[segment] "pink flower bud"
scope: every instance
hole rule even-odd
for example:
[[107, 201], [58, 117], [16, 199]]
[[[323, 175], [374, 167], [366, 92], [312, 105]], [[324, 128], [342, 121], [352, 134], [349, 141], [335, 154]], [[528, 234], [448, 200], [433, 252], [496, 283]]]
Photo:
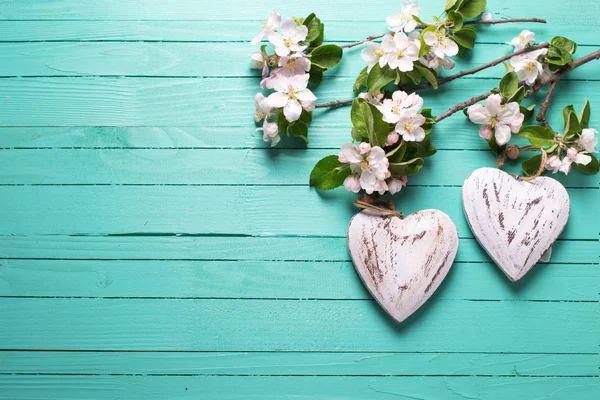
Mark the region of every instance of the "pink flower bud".
[[479, 136], [487, 140], [490, 140], [493, 134], [493, 132], [491, 128], [487, 125], [484, 125], [479, 131]]
[[369, 153], [371, 150], [371, 146], [369, 143], [363, 142], [358, 145], [359, 153], [362, 155]]
[[511, 160], [517, 160], [520, 156], [520, 150], [518, 146], [514, 144], [511, 144], [507, 147], [506, 152], [506, 156]]
[[351, 191], [355, 193], [357, 193], [361, 190], [360, 180], [359, 176], [355, 175], [351, 175], [347, 177], [346, 177], [344, 181], [343, 185], [346, 190]]
[[578, 153], [577, 149], [573, 147], [572, 147], [567, 150], [567, 157], [572, 160], [574, 160]]
[[386, 141], [385, 146], [390, 146], [398, 142], [399, 140], [399, 135], [396, 131], [392, 131], [394, 132], [389, 133]]

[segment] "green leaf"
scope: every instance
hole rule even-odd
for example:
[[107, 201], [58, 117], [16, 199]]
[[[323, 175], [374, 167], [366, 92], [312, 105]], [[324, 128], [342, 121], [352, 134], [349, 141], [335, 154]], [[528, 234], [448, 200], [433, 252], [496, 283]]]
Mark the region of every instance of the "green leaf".
[[459, 3], [459, 0], [446, 0], [446, 4], [444, 10], [447, 11], [448, 11], [454, 8], [457, 4], [458, 1]]
[[308, 28], [308, 33], [306, 38], [306, 42], [312, 42], [318, 38], [320, 34], [321, 30], [321, 23], [320, 19], [316, 17], [315, 13], [311, 13], [308, 17], [307, 16], [302, 24]]
[[299, 121], [307, 125], [311, 123], [312, 121], [313, 112], [311, 111], [302, 110], [302, 112], [298, 121]]
[[468, 18], [472, 18], [476, 17], [482, 13], [486, 6], [486, 0], [464, 0], [458, 9], [458, 10], [464, 17]]
[[419, 58], [424, 56], [430, 49], [431, 47], [425, 43], [424, 38], [425, 33], [429, 32], [433, 32], [437, 34], [437, 28], [434, 26], [429, 26], [422, 30], [420, 37], [420, 46], [419, 55], [418, 53]]
[[357, 92], [361, 90], [362, 87], [366, 87], [367, 85], [368, 72], [367, 71], [368, 67], [365, 67], [359, 74], [353, 86], [353, 91]]
[[343, 54], [343, 49], [336, 45], [332, 44], [328, 44], [317, 47], [310, 53], [311, 63], [321, 67], [325, 69], [331, 68], [338, 64], [342, 58]]
[[459, 30], [458, 30], [453, 33], [453, 40], [460, 46], [467, 49], [471, 49], [474, 47], [474, 43], [476, 38], [476, 32], [473, 28], [465, 27]]
[[408, 152], [412, 155], [416, 157], [429, 157], [435, 154], [437, 150], [431, 142], [431, 136], [425, 136], [424, 140], [420, 142], [408, 142], [407, 144], [408, 148]]
[[391, 82], [396, 78], [396, 74], [395, 70], [391, 70], [387, 65], [382, 68], [380, 68], [379, 64], [375, 64], [371, 70], [368, 75], [367, 82], [367, 88], [368, 92], [373, 92], [377, 91], [381, 89], [386, 85]]
[[561, 49], [568, 53], [573, 54], [575, 53], [577, 48], [577, 44], [573, 41], [564, 37], [560, 36], [555, 36], [557, 37], [552, 38], [550, 42], [550, 46], [556, 47]]
[[363, 141], [363, 137], [357, 129], [353, 127], [351, 131], [351, 136], [354, 141], [361, 142]]
[[526, 138], [532, 146], [537, 148], [544, 147], [551, 147], [554, 143], [554, 132], [550, 129], [542, 126], [534, 125], [529, 125], [531, 126], [526, 126], [521, 129], [517, 137]]
[[295, 122], [290, 124], [287, 131], [289, 135], [302, 138], [305, 142], [307, 144], [309, 143], [308, 138], [308, 126], [304, 123], [299, 121], [295, 121]]
[[524, 114], [524, 116], [523, 125], [524, 125], [532, 118], [536, 104], [533, 104], [528, 107], [526, 107], [522, 105], [519, 106], [520, 112]]
[[523, 101], [525, 94], [525, 86], [520, 86], [518, 90], [507, 100], [507, 103], [513, 102], [517, 102], [519, 104]]
[[576, 134], [581, 132], [582, 130], [578, 118], [576, 114], [573, 110], [570, 110], [568, 114], [564, 135], [565, 137], [569, 137]]
[[389, 170], [392, 175], [396, 177], [402, 176], [413, 175], [417, 173], [423, 165], [423, 158], [415, 158], [404, 162], [396, 163], [389, 163]]
[[587, 165], [583, 165], [575, 163], [573, 164], [575, 168], [576, 168], [584, 173], [589, 175], [593, 175], [598, 173], [600, 168], [600, 164], [597, 158], [592, 154], [588, 154], [592, 159]]
[[418, 70], [421, 74], [431, 85], [434, 89], [438, 89], [437, 75], [434, 70], [431, 69], [419, 63], [415, 63], [414, 68]]
[[542, 158], [542, 156], [540, 155], [536, 155], [527, 160], [522, 163], [522, 169], [524, 172], [526, 176], [531, 176], [536, 175], [539, 170]]
[[320, 84], [321, 81], [323, 76], [323, 72], [319, 70], [313, 70], [313, 69], [311, 65], [311, 69], [309, 72], [309, 83], [316, 85]]
[[287, 134], [287, 130], [290, 124], [287, 120], [284, 115], [283, 110], [280, 110], [277, 116], [278, 131], [283, 134]]
[[572, 110], [574, 113], [574, 107], [571, 103], [570, 105], [565, 106], [562, 111], [562, 114], [564, 122], [564, 129], [566, 130], [568, 123], [569, 115]]
[[352, 103], [351, 112], [351, 120], [354, 130], [362, 137], [369, 137], [368, 128], [368, 121], [369, 111], [368, 104], [365, 99], [355, 98]]
[[416, 85], [420, 83], [422, 77], [419, 69], [418, 68], [414, 68], [412, 69], [414, 70], [405, 72], [405, 73], [412, 82], [413, 83]]
[[330, 155], [317, 162], [317, 163], [311, 172], [309, 182], [310, 186], [314, 186], [318, 189], [325, 190], [330, 190], [338, 187], [342, 185], [346, 177], [350, 175], [351, 171], [346, 165], [340, 162], [337, 155]]
[[464, 21], [463, 20], [463, 16], [459, 13], [455, 11], [448, 11], [447, 15], [447, 19], [452, 23], [452, 26], [453, 30], [460, 30], [463, 26]]
[[370, 144], [383, 147], [385, 143], [390, 132], [390, 127], [388, 123], [383, 120], [383, 115], [374, 105], [368, 104], [371, 114], [373, 121], [373, 130], [369, 132]]
[[386, 154], [387, 159], [388, 158], [389, 163], [398, 163], [402, 162], [405, 155], [406, 154], [407, 146], [406, 142], [402, 140], [397, 146], [395, 149]]
[[499, 85], [500, 93], [505, 97], [510, 98], [516, 93], [519, 88], [519, 80], [515, 72], [510, 72], [505, 74], [501, 80]]
[[591, 113], [590, 102], [586, 99], [583, 107], [582, 110], [579, 115], [579, 120], [581, 129], [585, 129], [589, 127], [589, 121]]
[[550, 66], [562, 67], [566, 65], [573, 65], [573, 60], [572, 56], [570, 52], [560, 47], [550, 46], [546, 55], [546, 58]]

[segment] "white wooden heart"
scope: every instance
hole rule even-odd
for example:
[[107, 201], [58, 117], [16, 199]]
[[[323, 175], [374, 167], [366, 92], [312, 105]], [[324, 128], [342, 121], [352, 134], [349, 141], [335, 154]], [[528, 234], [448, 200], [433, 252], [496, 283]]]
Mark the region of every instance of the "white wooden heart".
[[563, 230], [569, 217], [570, 203], [568, 193], [561, 183], [551, 178], [539, 177], [531, 182], [520, 181], [499, 169], [491, 168], [479, 168], [468, 176], [462, 187], [463, 207], [468, 222], [475, 237], [488, 254], [512, 281], [518, 281], [535, 265], [550, 248]]
[[353, 216], [348, 229], [348, 245], [354, 265], [359, 275], [371, 294], [387, 313], [397, 321], [402, 322], [421, 306], [436, 290], [447, 274], [454, 260], [458, 246], [458, 237], [456, 226], [448, 216], [439, 210], [425, 210], [414, 213], [403, 219], [375, 211], [365, 210]]

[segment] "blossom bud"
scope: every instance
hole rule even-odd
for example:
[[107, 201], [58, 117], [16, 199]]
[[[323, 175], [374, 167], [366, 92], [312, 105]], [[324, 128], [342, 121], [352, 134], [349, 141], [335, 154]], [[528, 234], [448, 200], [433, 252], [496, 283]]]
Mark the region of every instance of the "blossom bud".
[[359, 176], [355, 175], [351, 175], [347, 177], [346, 177], [344, 181], [343, 185], [346, 190], [351, 191], [355, 193], [357, 193], [361, 190], [360, 180]]
[[392, 131], [392, 132], [388, 134], [386, 141], [385, 146], [390, 146], [398, 142], [399, 140], [399, 135], [396, 131]]
[[567, 157], [572, 160], [577, 156], [578, 152], [576, 148], [572, 147], [570, 147], [567, 151]]
[[371, 146], [369, 143], [363, 142], [358, 145], [359, 153], [362, 155], [369, 153], [371, 150]]
[[509, 159], [512, 160], [517, 160], [520, 156], [520, 149], [517, 145], [513, 144], [511, 144], [507, 147], [506, 152], [506, 154]]
[[479, 131], [479, 136], [487, 140], [491, 139], [493, 132], [491, 128], [487, 125], [484, 125]]

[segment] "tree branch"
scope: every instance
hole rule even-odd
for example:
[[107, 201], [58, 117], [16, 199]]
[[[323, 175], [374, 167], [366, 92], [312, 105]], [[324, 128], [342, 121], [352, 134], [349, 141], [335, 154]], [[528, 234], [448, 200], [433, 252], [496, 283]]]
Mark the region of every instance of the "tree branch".
[[[471, 98], [471, 99], [459, 103], [442, 114], [436, 118], [435, 123], [437, 123], [444, 119], [445, 119], [457, 112], [462, 110], [480, 101], [485, 99], [491, 95], [492, 91], [487, 92]], [[493, 89], [496, 90], [498, 89]]]
[[349, 99], [347, 100], [342, 100], [332, 101], [327, 103], [319, 104], [316, 105], [315, 108], [325, 108], [332, 107], [332, 108], [351, 104], [353, 101], [353, 99]]
[[[513, 57], [528, 53], [539, 49], [546, 48], [550, 45], [547, 41], [538, 45], [529, 47], [526, 48], [499, 58], [490, 62], [471, 69], [465, 70], [450, 76], [438, 79], [437, 82], [438, 86], [439, 86], [452, 81], [468, 75], [474, 74], [480, 71], [497, 65]], [[411, 88], [409, 89], [414, 90], [418, 90], [427, 88], [432, 86], [430, 83], [425, 83]]]
[[549, 106], [550, 100], [554, 92], [559, 80], [555, 80], [551, 85], [546, 95], [545, 99], [541, 105], [538, 113], [536, 117], [537, 121], [542, 123], [546, 128], [551, 128], [547, 120], [546, 116], [547, 110]]
[[[483, 20], [465, 21], [462, 25], [491, 25], [509, 23], [534, 22], [532, 23], [546, 23], [546, 20], [537, 18], [515, 18], [517, 19], [494, 20]], [[339, 46], [342, 48], [351, 48], [376, 39], [382, 38], [386, 34], [381, 34], [379, 35], [374, 35], [370, 36], [363, 40]], [[422, 29], [430, 25], [428, 24], [418, 24], [415, 29]]]

